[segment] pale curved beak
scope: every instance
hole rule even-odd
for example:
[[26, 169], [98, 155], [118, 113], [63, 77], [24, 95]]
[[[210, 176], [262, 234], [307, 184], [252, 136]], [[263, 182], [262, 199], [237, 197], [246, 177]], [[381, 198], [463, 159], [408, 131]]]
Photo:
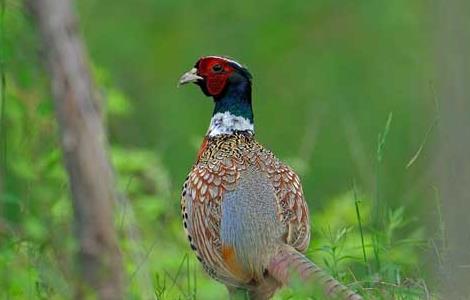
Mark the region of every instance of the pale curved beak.
[[197, 70], [196, 68], [192, 68], [191, 70], [183, 74], [179, 80], [178, 85], [176, 86], [180, 87], [182, 85], [204, 79], [201, 76], [197, 75]]

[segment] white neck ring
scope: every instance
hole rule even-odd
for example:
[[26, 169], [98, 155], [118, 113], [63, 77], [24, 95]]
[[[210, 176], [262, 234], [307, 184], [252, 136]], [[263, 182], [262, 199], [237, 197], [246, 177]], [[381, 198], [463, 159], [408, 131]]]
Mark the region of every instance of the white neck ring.
[[219, 135], [228, 134], [232, 134], [237, 131], [249, 131], [252, 135], [254, 132], [254, 125], [250, 120], [240, 116], [236, 116], [232, 114], [228, 111], [222, 113], [217, 113], [212, 117], [207, 134], [207, 136], [211, 137]]

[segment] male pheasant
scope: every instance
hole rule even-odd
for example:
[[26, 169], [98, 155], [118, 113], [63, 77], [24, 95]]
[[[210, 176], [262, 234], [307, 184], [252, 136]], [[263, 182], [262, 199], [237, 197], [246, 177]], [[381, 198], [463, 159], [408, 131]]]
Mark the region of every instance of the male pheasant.
[[310, 236], [309, 214], [299, 178], [296, 173], [255, 140], [254, 131], [251, 91], [251, 75], [245, 67], [231, 59], [217, 56], [207, 56], [199, 59], [192, 69], [181, 77], [179, 85], [192, 82], [200, 86], [205, 95], [213, 97], [215, 106], [208, 130], [198, 154], [197, 160], [185, 181], [181, 197], [183, 224], [191, 246], [205, 270], [210, 276], [226, 285], [232, 298], [241, 294], [255, 300], [270, 299], [276, 290], [295, 276], [323, 286], [327, 295], [353, 300], [363, 299], [338, 282], [310, 261], [302, 254], [308, 247]]

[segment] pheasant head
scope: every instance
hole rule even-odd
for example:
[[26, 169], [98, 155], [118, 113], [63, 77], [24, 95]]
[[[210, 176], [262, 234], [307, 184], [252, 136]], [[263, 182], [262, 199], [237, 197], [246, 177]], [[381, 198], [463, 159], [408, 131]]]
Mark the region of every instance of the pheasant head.
[[194, 83], [199, 86], [205, 95], [213, 98], [215, 105], [213, 114], [207, 135], [212, 136], [223, 134], [231, 134], [241, 131], [247, 131], [253, 134], [254, 132], [252, 103], [251, 98], [251, 81], [252, 77], [246, 68], [239, 63], [229, 58], [217, 56], [206, 56], [199, 59], [193, 68], [182, 76], [179, 81], [179, 85], [190, 83]]

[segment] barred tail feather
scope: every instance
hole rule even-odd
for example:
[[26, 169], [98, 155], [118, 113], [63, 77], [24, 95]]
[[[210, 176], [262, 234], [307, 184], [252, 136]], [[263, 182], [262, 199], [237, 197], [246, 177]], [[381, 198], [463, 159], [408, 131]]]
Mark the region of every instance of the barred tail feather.
[[307, 282], [313, 282], [317, 285], [321, 285], [322, 288], [324, 288], [325, 294], [329, 297], [348, 300], [364, 300], [361, 296], [356, 293], [339, 282], [311, 261], [305, 256], [290, 246], [287, 246], [280, 250], [280, 252], [272, 259], [268, 269], [270, 275], [283, 284], [288, 284], [292, 276], [299, 276], [302, 281]]

